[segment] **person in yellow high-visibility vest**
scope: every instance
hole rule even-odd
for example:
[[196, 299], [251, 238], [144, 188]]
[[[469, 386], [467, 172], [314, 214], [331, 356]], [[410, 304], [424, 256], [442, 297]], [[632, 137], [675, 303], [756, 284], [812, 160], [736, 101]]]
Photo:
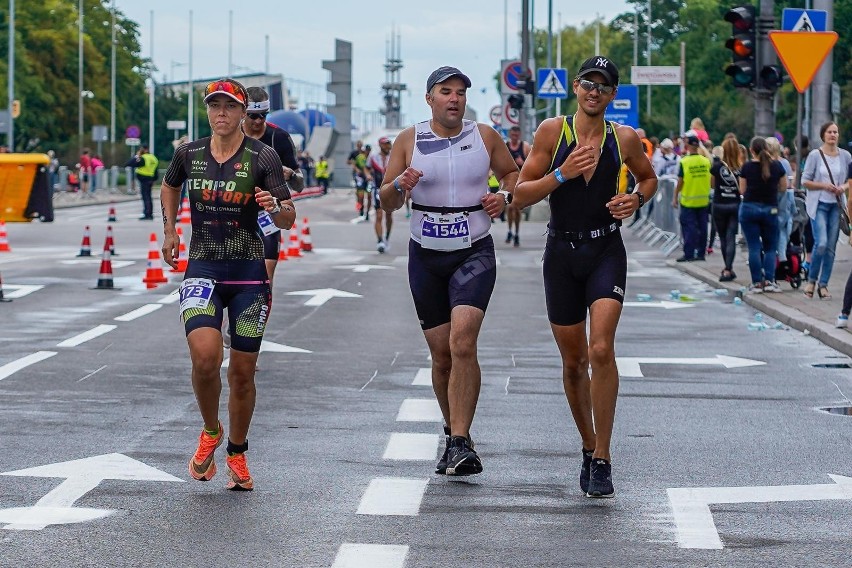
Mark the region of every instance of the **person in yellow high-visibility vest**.
[[150, 152], [147, 145], [142, 145], [136, 155], [127, 162], [126, 166], [135, 168], [136, 177], [140, 183], [140, 194], [143, 206], [143, 213], [139, 220], [153, 220], [152, 187], [157, 178], [158, 159]]
[[320, 157], [316, 164], [315, 176], [316, 176], [318, 184], [322, 189], [322, 194], [327, 194], [328, 190], [330, 173], [329, 172], [329, 164], [325, 156], [320, 156]]
[[705, 247], [707, 240], [710, 196], [711, 186], [711, 161], [699, 153], [700, 140], [694, 133], [688, 132], [684, 137], [687, 154], [680, 159], [677, 185], [673, 200], [672, 206], [681, 210], [679, 215], [683, 244], [683, 255], [676, 262], [686, 262], [700, 260], [705, 260]]

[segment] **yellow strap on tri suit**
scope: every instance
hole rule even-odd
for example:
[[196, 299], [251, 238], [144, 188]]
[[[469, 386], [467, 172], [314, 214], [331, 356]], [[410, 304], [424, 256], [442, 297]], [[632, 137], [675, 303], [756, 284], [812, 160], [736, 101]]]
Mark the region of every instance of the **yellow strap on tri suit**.
[[[616, 129], [616, 123], [609, 121], [605, 121], [604, 135], [601, 142], [601, 150], [603, 150], [607, 140], [607, 131], [611, 129], [616, 144], [617, 156], [619, 167], [619, 173], [616, 190], [619, 193], [624, 193], [626, 190], [627, 172], [623, 166], [623, 161], [619, 138]], [[573, 141], [577, 139], [567, 119], [567, 115], [563, 117], [562, 130], [553, 151], [551, 159], [550, 172], [556, 167], [555, 161], [557, 152], [561, 144], [562, 139], [565, 139], [566, 146], [570, 146]], [[605, 128], [608, 123], [609, 129]]]

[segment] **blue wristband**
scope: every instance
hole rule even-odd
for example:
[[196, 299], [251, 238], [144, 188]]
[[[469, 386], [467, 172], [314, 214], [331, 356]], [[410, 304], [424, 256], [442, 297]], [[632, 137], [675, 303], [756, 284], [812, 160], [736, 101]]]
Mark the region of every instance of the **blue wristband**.
[[566, 180], [559, 169], [560, 168], [555, 168], [554, 173], [555, 177], [560, 184], [565, 183]]
[[402, 187], [400, 186], [398, 178], [395, 178], [393, 184], [393, 185], [398, 192], [400, 193], [404, 193], [404, 191]]

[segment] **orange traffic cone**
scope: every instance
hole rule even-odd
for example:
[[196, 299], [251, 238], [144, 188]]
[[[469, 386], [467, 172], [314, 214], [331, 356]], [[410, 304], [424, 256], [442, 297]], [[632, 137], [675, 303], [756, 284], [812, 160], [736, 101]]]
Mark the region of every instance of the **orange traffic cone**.
[[147, 265], [146, 274], [142, 281], [146, 284], [148, 289], [154, 288], [159, 284], [169, 282], [163, 273], [156, 235], [155, 233], [150, 233], [150, 242]]
[[303, 256], [301, 253], [301, 248], [299, 240], [298, 231], [296, 223], [294, 223], [290, 230], [289, 245], [287, 252], [287, 256], [290, 257], [299, 258]]
[[182, 201], [179, 219], [180, 224], [191, 224], [191, 216], [189, 200], [188, 198], [184, 198]]
[[4, 298], [3, 292], [2, 279], [2, 275], [0, 275], [0, 302], [10, 302], [13, 300], [10, 298]]
[[113, 282], [113, 276], [110, 252], [109, 248], [105, 242], [102, 259], [100, 267], [99, 278], [96, 287], [92, 289], [101, 289], [118, 290], [121, 288], [115, 288]]
[[0, 252], [12, 252], [8, 242], [5, 221], [0, 219]]
[[115, 249], [115, 247], [112, 227], [108, 225], [107, 229], [106, 238], [106, 246], [109, 246], [111, 256], [117, 256], [118, 254]]
[[116, 210], [114, 205], [112, 204], [111, 204], [109, 209], [108, 218], [108, 222], [112, 223], [117, 222]]
[[81, 247], [78, 257], [88, 257], [92, 256], [91, 251], [90, 226], [85, 226], [82, 240]]
[[301, 247], [302, 252], [312, 252], [312, 244], [308, 219], [309, 218], [305, 217], [304, 216], [303, 220]]
[[285, 234], [283, 230], [279, 230], [279, 250], [278, 261], [287, 261], [287, 244], [285, 241], [284, 234]]
[[177, 232], [179, 239], [179, 247], [178, 256], [175, 260], [178, 266], [169, 270], [174, 273], [182, 273], [186, 272], [188, 265], [188, 256], [183, 235], [182, 227], [177, 226]]

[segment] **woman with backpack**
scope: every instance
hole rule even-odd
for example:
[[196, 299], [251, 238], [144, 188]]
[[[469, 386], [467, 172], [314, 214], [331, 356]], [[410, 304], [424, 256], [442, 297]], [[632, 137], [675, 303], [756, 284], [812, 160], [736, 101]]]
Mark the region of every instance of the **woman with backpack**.
[[737, 139], [732, 136], [722, 142], [722, 155], [721, 160], [715, 161], [710, 169], [713, 183], [712, 217], [719, 235], [720, 247], [724, 263], [724, 268], [719, 279], [720, 282], [733, 281], [736, 277], [732, 267], [736, 251], [736, 237], [738, 230], [738, 220], [740, 203], [739, 182], [739, 177], [742, 160]]

